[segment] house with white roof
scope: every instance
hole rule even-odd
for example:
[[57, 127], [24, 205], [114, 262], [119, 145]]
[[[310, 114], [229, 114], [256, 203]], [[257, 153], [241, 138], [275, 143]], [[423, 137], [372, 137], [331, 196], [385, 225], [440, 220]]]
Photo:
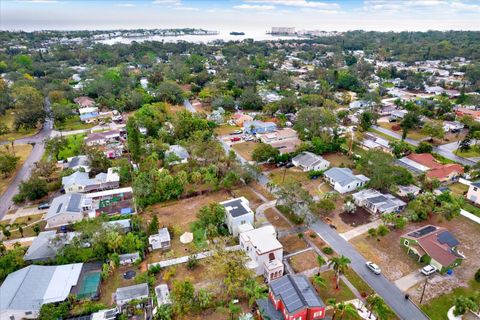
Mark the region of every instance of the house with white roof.
[[134, 263], [138, 260], [142, 260], [141, 259], [139, 252], [133, 252], [135, 253], [120, 254], [119, 257], [119, 264], [122, 265], [129, 265]]
[[171, 304], [170, 294], [169, 289], [167, 284], [161, 284], [155, 287], [155, 293], [157, 297], [157, 306], [161, 306], [167, 304]]
[[364, 189], [352, 195], [354, 203], [358, 206], [364, 208], [371, 213], [375, 215], [380, 214], [396, 213], [404, 210], [407, 204], [403, 201], [390, 194], [383, 194], [377, 190], [369, 189]]
[[170, 248], [171, 246], [171, 238], [169, 232], [167, 228], [163, 228], [159, 229], [158, 234], [150, 235], [148, 240], [152, 250], [166, 250]]
[[363, 141], [361, 142], [361, 146], [363, 149], [370, 150], [380, 150], [387, 153], [392, 153], [392, 149], [390, 146], [390, 142], [387, 140], [370, 133], [365, 133]]
[[363, 175], [357, 175], [353, 174], [352, 170], [348, 168], [344, 168], [334, 167], [324, 172], [324, 177], [327, 182], [338, 192], [343, 194], [344, 193], [355, 191], [357, 189], [364, 187], [370, 179]]
[[89, 178], [89, 174], [85, 172], [77, 171], [70, 175], [62, 178], [62, 182], [63, 188], [66, 193], [71, 193], [75, 192], [82, 193], [118, 188], [120, 181], [120, 177], [117, 172], [119, 168], [109, 168], [106, 173], [101, 173], [97, 174], [93, 179]]
[[277, 236], [274, 226], [268, 225], [257, 229], [254, 229], [240, 233], [239, 239], [241, 248], [251, 259], [246, 266], [255, 271], [257, 275], [263, 275], [268, 282], [283, 276], [284, 267], [282, 262], [283, 256], [283, 245], [277, 240]]
[[272, 122], [254, 121], [245, 121], [243, 124], [243, 129], [244, 133], [251, 134], [262, 133], [273, 132], [278, 129], [276, 124]]
[[43, 304], [62, 302], [67, 299], [73, 287], [77, 286], [83, 265], [82, 263], [77, 263], [57, 266], [49, 266], [31, 265], [16, 271], [8, 275], [0, 288], [0, 319], [16, 320], [27, 319], [34, 319], [38, 318], [40, 310]]
[[254, 224], [254, 213], [249, 206], [249, 201], [244, 197], [237, 198], [221, 202], [220, 203], [225, 209], [225, 223], [226, 223], [230, 233], [236, 238], [242, 230], [251, 229]]
[[297, 167], [303, 170], [304, 172], [309, 171], [319, 171], [326, 170], [330, 166], [330, 162], [326, 160], [322, 157], [311, 152], [303, 152], [295, 156], [292, 160], [292, 164]]

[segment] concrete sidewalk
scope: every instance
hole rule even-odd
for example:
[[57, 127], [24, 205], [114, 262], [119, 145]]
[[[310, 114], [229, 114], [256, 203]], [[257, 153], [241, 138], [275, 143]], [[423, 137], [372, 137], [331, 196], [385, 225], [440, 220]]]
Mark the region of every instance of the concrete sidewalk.
[[381, 223], [381, 219], [376, 220], [369, 223], [355, 228], [349, 231], [340, 234], [344, 239], [348, 241], [360, 235], [365, 233], [371, 228], [377, 228]]

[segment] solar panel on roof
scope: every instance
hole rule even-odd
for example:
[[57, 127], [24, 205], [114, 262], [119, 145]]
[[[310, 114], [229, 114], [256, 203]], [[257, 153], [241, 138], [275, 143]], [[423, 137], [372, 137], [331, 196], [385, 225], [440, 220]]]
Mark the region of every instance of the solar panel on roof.
[[432, 232], [436, 230], [436, 227], [432, 226], [427, 226], [423, 228], [413, 232], [408, 235], [416, 238], [421, 237]]
[[56, 213], [59, 213], [60, 212], [63, 205], [63, 203], [60, 203], [58, 207], [57, 208]]
[[81, 195], [77, 194], [72, 194], [68, 203], [67, 207], [67, 211], [79, 212], [80, 211], [80, 207]]
[[445, 231], [437, 235], [437, 237], [438, 241], [442, 244], [446, 243], [451, 247], [457, 246], [459, 243], [459, 242], [449, 231]]

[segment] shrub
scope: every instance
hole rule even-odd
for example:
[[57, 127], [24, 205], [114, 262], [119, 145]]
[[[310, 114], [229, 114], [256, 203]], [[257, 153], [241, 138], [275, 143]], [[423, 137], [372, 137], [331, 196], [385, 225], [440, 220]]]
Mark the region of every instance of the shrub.
[[196, 256], [197, 255], [190, 255], [188, 258], [186, 265], [189, 270], [193, 270], [198, 264], [198, 260]]
[[317, 234], [313, 233], [311, 233], [309, 234], [310, 238], [315, 239], [317, 236]]
[[478, 269], [475, 274], [475, 281], [480, 283], [480, 269]]
[[329, 255], [333, 253], [333, 249], [330, 247], [324, 247], [322, 250], [323, 253], [328, 254], [329, 254]]
[[368, 229], [368, 232], [369, 236], [373, 237], [377, 236], [377, 229], [373, 228]]
[[169, 281], [172, 277], [176, 275], [176, 267], [169, 267], [166, 271], [164, 275], [163, 274], [163, 279], [165, 282], [169, 282]]
[[297, 234], [298, 238], [302, 239], [303, 237], [304, 239], [304, 234], [303, 233], [299, 233]]
[[153, 265], [155, 266], [151, 266], [149, 269], [149, 272], [155, 275], [156, 274], [158, 274], [161, 270], [161, 266], [159, 265]]
[[389, 231], [388, 227], [384, 225], [380, 225], [377, 230], [378, 235], [383, 236], [387, 235], [389, 232]]

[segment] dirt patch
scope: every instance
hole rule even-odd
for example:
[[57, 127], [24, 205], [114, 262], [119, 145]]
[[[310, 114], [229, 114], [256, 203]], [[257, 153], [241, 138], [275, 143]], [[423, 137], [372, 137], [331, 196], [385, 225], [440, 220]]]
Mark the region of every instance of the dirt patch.
[[354, 163], [349, 157], [341, 153], [329, 153], [331, 154], [326, 154], [322, 155], [323, 158], [330, 162], [330, 166], [333, 167], [351, 167], [355, 164]]
[[356, 211], [353, 213], [349, 213], [343, 212], [339, 213], [339, 216], [344, 223], [349, 225], [353, 227], [357, 227], [364, 224], [368, 223], [372, 221], [371, 219], [372, 217], [370, 213], [363, 208], [357, 207]]
[[148, 221], [150, 221], [153, 214], [157, 215], [160, 226], [175, 226], [179, 228], [181, 232], [190, 231], [189, 225], [197, 219], [196, 215], [198, 211], [202, 206], [215, 202], [224, 201], [232, 197], [225, 191], [219, 191], [213, 193], [167, 203], [157, 204], [148, 209], [146, 216]]
[[306, 237], [317, 247], [320, 249], [324, 249], [323, 248], [328, 246], [327, 243], [312, 230], [306, 230], [308, 231], [304, 232], [305, 236]]
[[288, 254], [300, 251], [308, 247], [307, 243], [303, 240], [304, 239], [299, 238], [297, 234], [292, 234], [279, 239], [280, 243], [283, 245], [284, 253], [284, 254]]
[[290, 229], [290, 224], [272, 208], [268, 208], [270, 209], [265, 210], [264, 214], [270, 223], [271, 224], [278, 230], [285, 230]]
[[238, 153], [245, 159], [248, 161], [252, 161], [252, 154], [254, 150], [257, 145], [255, 142], [243, 142], [239, 143], [232, 144], [232, 148]]
[[256, 208], [262, 204], [263, 204], [263, 200], [248, 186], [243, 186], [243, 187], [236, 189], [232, 190], [231, 192], [231, 196], [237, 198], [235, 197], [239, 197], [243, 196], [249, 200], [249, 205], [252, 210], [256, 210]]
[[298, 273], [318, 267], [317, 259], [318, 255], [314, 250], [310, 250], [294, 256], [290, 258], [290, 263], [294, 271]]
[[248, 185], [257, 192], [264, 196], [268, 201], [271, 201], [276, 199], [271, 193], [266, 190], [263, 186], [256, 182], [253, 182]]

